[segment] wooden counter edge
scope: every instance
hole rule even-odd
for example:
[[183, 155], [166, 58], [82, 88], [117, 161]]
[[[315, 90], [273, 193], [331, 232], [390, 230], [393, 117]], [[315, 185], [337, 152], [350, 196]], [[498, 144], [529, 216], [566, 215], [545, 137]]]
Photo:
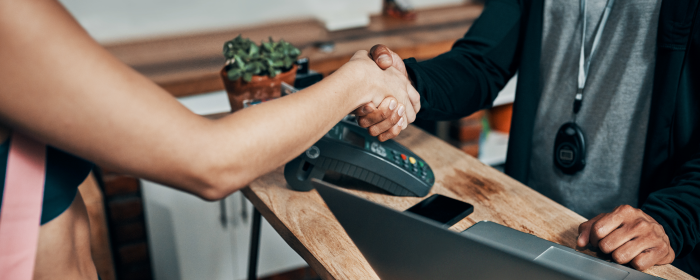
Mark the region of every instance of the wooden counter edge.
[[254, 194], [252, 190], [248, 186], [240, 190], [243, 194], [263, 216], [290, 247], [296, 251], [322, 279], [326, 279], [335, 280], [335, 278], [316, 258], [294, 235], [270, 209], [258, 196]]

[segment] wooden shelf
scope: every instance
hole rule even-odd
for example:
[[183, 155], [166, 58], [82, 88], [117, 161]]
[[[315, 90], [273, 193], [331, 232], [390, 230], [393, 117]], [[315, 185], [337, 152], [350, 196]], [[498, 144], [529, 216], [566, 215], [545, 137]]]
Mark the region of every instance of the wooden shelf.
[[[347, 61], [355, 51], [369, 48], [375, 44], [382, 43], [391, 48], [403, 57], [414, 57], [418, 59], [429, 59], [450, 49], [451, 45], [466, 32], [473, 22], [480, 14], [483, 8], [482, 4], [467, 4], [457, 6], [418, 11], [416, 21], [404, 21], [383, 16], [373, 16], [369, 27], [333, 32], [328, 32], [321, 23], [312, 20], [278, 23], [255, 27], [219, 31], [207, 33], [110, 44], [105, 46], [115, 56], [138, 71], [147, 76], [174, 95], [180, 97], [224, 89], [218, 74], [224, 60], [221, 51], [223, 43], [240, 34], [254, 41], [265, 40], [269, 37], [289, 41], [302, 50], [302, 56], [309, 57], [311, 62], [311, 68], [325, 75], [331, 73]], [[320, 42], [333, 42], [336, 48], [330, 53], [320, 51], [315, 45]]]

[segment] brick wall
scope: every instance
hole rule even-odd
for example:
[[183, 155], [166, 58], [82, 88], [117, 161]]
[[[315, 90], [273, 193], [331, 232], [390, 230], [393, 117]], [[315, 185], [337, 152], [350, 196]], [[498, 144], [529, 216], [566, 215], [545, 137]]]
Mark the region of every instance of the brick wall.
[[478, 157], [479, 153], [479, 142], [483, 127], [483, 119], [486, 113], [486, 110], [482, 110], [476, 112], [469, 116], [453, 122], [451, 128], [450, 135], [452, 143], [466, 153], [474, 157]]
[[147, 240], [144, 211], [139, 179], [103, 169], [99, 176], [104, 187], [104, 193], [107, 216], [116, 275], [118, 280], [148, 280], [153, 279]]

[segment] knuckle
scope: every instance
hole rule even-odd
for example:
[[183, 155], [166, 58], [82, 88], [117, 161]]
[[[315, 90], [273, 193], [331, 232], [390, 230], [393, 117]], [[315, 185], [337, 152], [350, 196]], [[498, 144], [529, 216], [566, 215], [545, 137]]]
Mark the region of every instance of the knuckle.
[[370, 135], [375, 137], [379, 135], [380, 135], [381, 132], [377, 126], [373, 126], [368, 129], [368, 130], [370, 134]]
[[397, 122], [400, 120], [401, 116], [397, 114], [392, 114], [390, 118], [390, 122], [393, 124], [399, 123]]
[[616, 212], [623, 214], [626, 214], [634, 212], [635, 209], [632, 206], [628, 205], [622, 205], [617, 207]]
[[358, 119], [358, 123], [361, 127], [366, 128], [370, 126], [371, 125], [371, 121], [366, 117], [362, 117]]
[[611, 253], [613, 250], [612, 245], [606, 240], [600, 240], [598, 246], [600, 249], [600, 250], [607, 254]]
[[599, 238], [604, 236], [604, 225], [600, 223], [594, 223], [592, 227], [592, 231], [594, 235], [594, 236], [599, 237]]
[[646, 269], [646, 263], [642, 260], [639, 259], [635, 259], [631, 261], [630, 265], [636, 269], [641, 271]]
[[387, 108], [389, 107], [385, 108], [382, 108], [378, 111], [380, 111], [380, 115], [382, 119], [387, 119], [391, 116], [391, 112], [393, 112]]
[[612, 257], [614, 261], [620, 264], [624, 264], [629, 262], [629, 257], [628, 253], [624, 252], [620, 252], [619, 250], [612, 253]]
[[380, 138], [379, 138], [381, 142], [383, 142], [390, 139], [394, 138], [396, 136], [390, 131], [383, 133]]
[[651, 225], [650, 226], [649, 222], [641, 218], [637, 218], [639, 219], [636, 219], [632, 228], [635, 231], [648, 231]]

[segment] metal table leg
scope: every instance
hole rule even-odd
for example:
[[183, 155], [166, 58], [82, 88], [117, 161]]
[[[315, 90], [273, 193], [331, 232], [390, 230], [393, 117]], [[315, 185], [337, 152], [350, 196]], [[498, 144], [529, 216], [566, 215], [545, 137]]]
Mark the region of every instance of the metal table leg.
[[260, 237], [261, 223], [261, 214], [255, 207], [253, 210], [253, 216], [251, 228], [251, 237], [249, 255], [248, 280], [257, 280], [257, 269], [259, 250]]

